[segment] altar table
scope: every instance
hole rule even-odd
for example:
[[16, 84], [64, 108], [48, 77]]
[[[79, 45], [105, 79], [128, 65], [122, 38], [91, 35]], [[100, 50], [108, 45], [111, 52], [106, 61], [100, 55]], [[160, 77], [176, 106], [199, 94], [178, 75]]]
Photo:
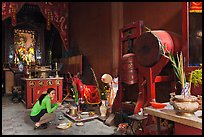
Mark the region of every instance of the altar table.
[[[167, 106], [161, 109], [157, 109], [150, 106], [144, 108], [144, 113], [146, 113], [150, 115], [154, 116], [158, 118], [161, 118], [169, 120], [174, 121], [174, 134], [177, 135], [202, 135], [202, 110], [199, 110], [195, 112], [195, 115], [188, 117], [184, 116], [180, 116], [176, 114], [175, 110], [174, 110], [172, 105], [169, 104], [169, 102], [166, 102]], [[160, 125], [157, 121], [158, 124], [157, 125], [158, 135], [160, 131]]]
[[35, 103], [42, 93], [42, 92], [47, 91], [48, 88], [54, 88], [56, 91], [56, 95], [52, 102], [53, 103], [57, 101], [62, 101], [63, 91], [62, 89], [63, 85], [63, 77], [60, 77], [56, 78], [21, 78], [22, 82], [22, 86], [23, 98], [22, 100], [25, 104], [27, 109], [28, 109], [32, 108]]

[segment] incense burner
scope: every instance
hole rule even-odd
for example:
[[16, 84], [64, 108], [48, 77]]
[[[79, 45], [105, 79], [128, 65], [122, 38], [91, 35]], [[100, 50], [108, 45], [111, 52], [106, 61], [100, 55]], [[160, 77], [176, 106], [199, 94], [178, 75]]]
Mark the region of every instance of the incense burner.
[[170, 104], [174, 107], [174, 111], [175, 110], [177, 115], [186, 116], [190, 116], [194, 115], [194, 111], [195, 113], [198, 109], [199, 105], [197, 101], [198, 101], [197, 97], [192, 95], [188, 96], [180, 95], [175, 95], [173, 96], [172, 96], [170, 100]]

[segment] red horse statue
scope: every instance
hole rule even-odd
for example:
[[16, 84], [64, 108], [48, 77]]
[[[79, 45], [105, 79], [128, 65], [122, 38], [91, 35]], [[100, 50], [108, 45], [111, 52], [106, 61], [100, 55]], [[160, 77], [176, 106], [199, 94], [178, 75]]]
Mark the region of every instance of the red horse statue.
[[97, 86], [91, 85], [89, 85], [83, 84], [81, 80], [78, 76], [79, 75], [74, 75], [76, 76], [72, 77], [72, 82], [73, 80], [72, 84], [76, 84], [78, 93], [78, 98], [82, 98], [82, 100], [84, 100], [89, 104], [99, 104], [101, 101], [100, 97], [100, 93], [99, 93], [100, 91]]

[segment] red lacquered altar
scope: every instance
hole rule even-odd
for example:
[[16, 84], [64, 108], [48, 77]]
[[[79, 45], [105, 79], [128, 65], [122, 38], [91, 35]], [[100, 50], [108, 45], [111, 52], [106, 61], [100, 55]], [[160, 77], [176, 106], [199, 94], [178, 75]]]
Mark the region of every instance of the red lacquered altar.
[[61, 103], [62, 99], [63, 91], [62, 92], [63, 82], [63, 77], [54, 78], [56, 77], [52, 78], [31, 78], [33, 79], [27, 78], [21, 78], [22, 82], [23, 100], [23, 101], [25, 104], [27, 109], [28, 109], [32, 108], [35, 103], [42, 93], [42, 92], [47, 91], [48, 88], [54, 88], [56, 91], [56, 95], [52, 101], [52, 103], [57, 102], [55, 101], [60, 101]]

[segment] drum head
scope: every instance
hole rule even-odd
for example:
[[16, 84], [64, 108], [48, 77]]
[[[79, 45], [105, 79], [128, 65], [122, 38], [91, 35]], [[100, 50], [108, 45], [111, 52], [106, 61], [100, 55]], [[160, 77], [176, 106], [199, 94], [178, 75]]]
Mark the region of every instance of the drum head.
[[140, 65], [147, 67], [151, 67], [155, 65], [159, 60], [161, 57], [161, 52], [162, 50], [157, 37], [156, 37], [150, 32], [146, 32], [144, 33], [136, 39], [135, 53], [136, 57], [137, 60]]

